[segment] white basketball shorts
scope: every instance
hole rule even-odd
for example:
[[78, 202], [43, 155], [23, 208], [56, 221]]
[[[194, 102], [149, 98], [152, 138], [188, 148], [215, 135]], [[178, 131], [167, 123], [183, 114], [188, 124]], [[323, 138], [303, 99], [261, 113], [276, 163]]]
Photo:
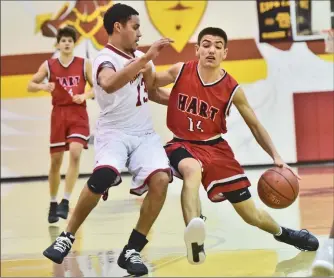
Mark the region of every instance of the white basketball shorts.
[[156, 173], [162, 171], [168, 173], [171, 183], [172, 179], [172, 173], [169, 165], [169, 161], [164, 149], [159, 135], [154, 132], [136, 135], [130, 135], [118, 130], [103, 132], [96, 132], [94, 142], [95, 152], [95, 169], [103, 167], [111, 167], [120, 177], [120, 173], [127, 167], [132, 176], [132, 180], [130, 193], [139, 196], [145, 193], [148, 189], [148, 180]]

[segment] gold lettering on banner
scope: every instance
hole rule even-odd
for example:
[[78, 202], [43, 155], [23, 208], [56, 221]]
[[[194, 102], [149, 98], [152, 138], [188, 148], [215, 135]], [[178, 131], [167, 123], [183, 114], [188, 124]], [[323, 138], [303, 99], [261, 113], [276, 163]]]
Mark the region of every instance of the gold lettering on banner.
[[272, 18], [267, 18], [264, 20], [264, 24], [267, 26], [271, 26], [275, 24], [275, 20]]
[[276, 31], [278, 32], [262, 33], [262, 38], [265, 39], [274, 39], [285, 38], [286, 36], [286, 32], [284, 31]]
[[288, 1], [271, 1], [269, 2], [261, 2], [260, 5], [260, 13], [262, 14], [271, 10], [282, 7], [286, 7], [290, 6], [290, 2]]
[[300, 3], [299, 4], [300, 8], [308, 10], [309, 8], [309, 0], [303, 0], [305, 1], [302, 0], [298, 2]]
[[283, 13], [278, 13], [276, 17], [277, 22], [278, 20], [279, 28], [290, 28], [291, 24], [290, 19], [290, 14], [287, 12]]

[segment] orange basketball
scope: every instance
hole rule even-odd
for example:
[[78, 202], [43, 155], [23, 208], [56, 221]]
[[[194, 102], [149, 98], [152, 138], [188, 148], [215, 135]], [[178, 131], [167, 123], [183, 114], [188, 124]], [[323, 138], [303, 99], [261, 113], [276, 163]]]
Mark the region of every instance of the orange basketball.
[[296, 199], [298, 195], [299, 191], [299, 185], [297, 177], [292, 173], [289, 169], [285, 168], [274, 167], [264, 172], [260, 178], [258, 182], [258, 194], [263, 203], [267, 205], [268, 207], [276, 209], [280, 209], [289, 207]]

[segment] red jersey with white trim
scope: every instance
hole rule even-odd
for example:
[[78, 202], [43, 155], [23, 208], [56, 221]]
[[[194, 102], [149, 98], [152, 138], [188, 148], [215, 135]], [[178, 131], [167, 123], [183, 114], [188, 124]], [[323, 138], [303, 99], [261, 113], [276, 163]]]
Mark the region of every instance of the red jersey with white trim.
[[226, 117], [230, 108], [233, 96], [239, 86], [233, 77], [226, 72], [220, 79], [213, 83], [205, 84], [201, 78], [197, 68], [199, 61], [191, 61], [184, 64], [180, 71], [171, 93], [168, 105], [167, 118], [167, 125], [171, 132], [177, 137], [187, 140], [196, 140], [201, 141], [210, 139], [216, 136], [227, 132], [226, 123]]
[[[73, 57], [73, 60], [67, 65], [63, 65], [58, 58], [46, 60], [47, 65], [49, 82], [55, 82], [55, 88], [52, 94], [52, 106], [75, 105], [79, 105], [73, 102], [72, 97], [78, 94], [83, 94], [85, 91], [86, 82], [85, 69], [85, 59], [78, 57]], [[80, 105], [86, 106], [86, 102], [84, 102]]]

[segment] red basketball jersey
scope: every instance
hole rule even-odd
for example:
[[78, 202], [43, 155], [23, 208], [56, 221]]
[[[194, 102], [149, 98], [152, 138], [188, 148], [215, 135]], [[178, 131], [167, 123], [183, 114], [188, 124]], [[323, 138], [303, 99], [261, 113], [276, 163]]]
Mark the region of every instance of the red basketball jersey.
[[[77, 94], [83, 94], [85, 90], [86, 83], [85, 68], [85, 59], [77, 57], [73, 57], [73, 60], [66, 66], [63, 65], [58, 58], [52, 59], [47, 60], [47, 62], [49, 73], [49, 77], [48, 75], [49, 82], [55, 82], [55, 88], [52, 94], [52, 105], [78, 105], [73, 102], [72, 97]], [[86, 106], [86, 102], [84, 102], [80, 105]]]
[[198, 61], [191, 61], [184, 64], [179, 74], [171, 93], [168, 106], [167, 117], [167, 126], [174, 135], [185, 140], [207, 140], [222, 133], [227, 133], [226, 122], [226, 118], [231, 105], [233, 95], [239, 86], [237, 82], [226, 71], [222, 78], [213, 83], [205, 84], [202, 80], [197, 69]]

